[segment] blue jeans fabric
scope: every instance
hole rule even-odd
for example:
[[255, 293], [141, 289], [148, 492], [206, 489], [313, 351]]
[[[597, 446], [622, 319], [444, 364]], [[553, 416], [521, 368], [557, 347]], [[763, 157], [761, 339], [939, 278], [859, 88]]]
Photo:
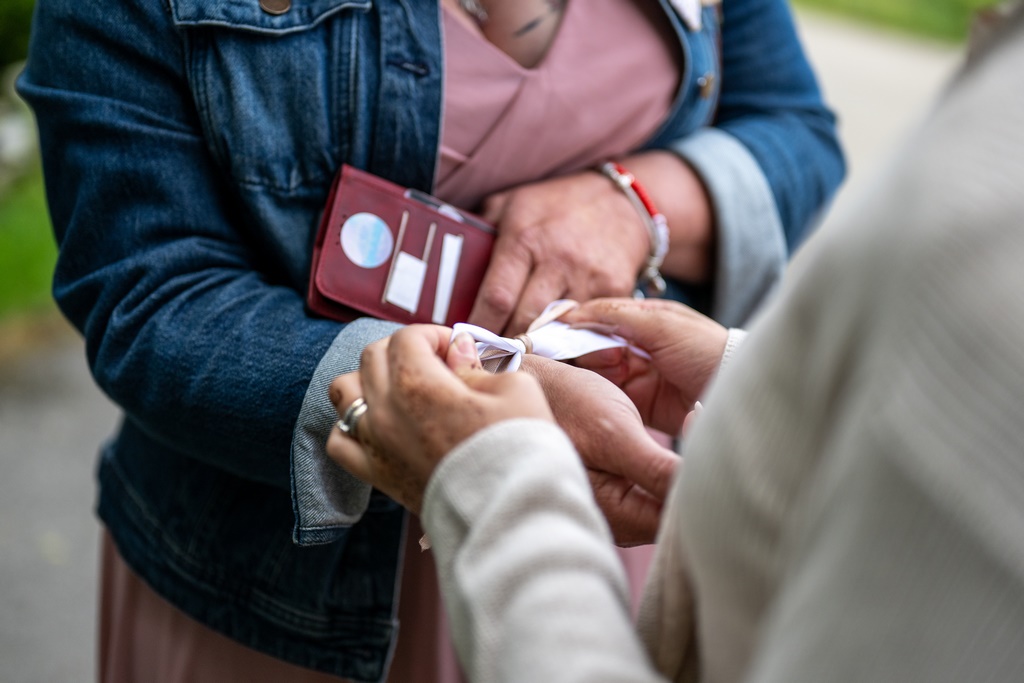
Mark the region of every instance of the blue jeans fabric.
[[[291, 11], [277, 17], [262, 11], [257, 0], [37, 0], [29, 62], [17, 85], [37, 115], [50, 211], [60, 250], [52, 291], [63, 313], [82, 332], [95, 381], [124, 411], [123, 424], [100, 454], [98, 511], [127, 563], [161, 594], [203, 623], [254, 648], [300, 665], [360, 680], [382, 678], [394, 632], [394, 593], [404, 518], [396, 504], [375, 493], [358, 521], [306, 539], [321, 544], [302, 548], [292, 541], [304, 487], [293, 488], [291, 455], [302, 407], [317, 369], [355, 368], [362, 346], [392, 329], [382, 323], [359, 321], [345, 338], [340, 323], [310, 317], [303, 305], [314, 233], [333, 175], [343, 162], [429, 192], [439, 145], [443, 67], [437, 0], [293, 0]], [[679, 36], [687, 68], [672, 115], [648, 146], [686, 152], [686, 141], [713, 127], [751, 155], [788, 249], [797, 245], [842, 178], [843, 166], [833, 123], [799, 45], [784, 0], [726, 1], [721, 36], [715, 8], [705, 8], [702, 32], [687, 31], [667, 0], [660, 0]], [[338, 338], [350, 340], [337, 364], [322, 364]], [[716, 74], [714, 96], [701, 98], [698, 78]]]

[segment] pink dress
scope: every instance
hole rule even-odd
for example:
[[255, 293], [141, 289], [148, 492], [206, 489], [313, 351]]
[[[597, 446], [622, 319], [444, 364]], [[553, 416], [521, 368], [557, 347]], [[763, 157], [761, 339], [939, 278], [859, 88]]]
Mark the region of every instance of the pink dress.
[[[488, 194], [531, 181], [591, 168], [603, 160], [626, 155], [652, 136], [668, 113], [681, 76], [673, 37], [659, 28], [668, 22], [652, 20], [648, 12], [658, 8], [631, 0], [569, 1], [557, 35], [544, 59], [534, 68], [526, 69], [445, 11], [446, 92], [439, 170], [433, 193], [452, 204], [473, 210]], [[417, 542], [422, 532], [417, 522], [410, 525], [403, 571], [398, 648], [389, 682], [416, 681], [461, 682], [436, 587], [436, 572], [431, 554], [420, 552]], [[653, 553], [653, 546], [619, 550], [637, 604]], [[624, 36], [633, 36], [630, 50], [615, 49]]]
[[[527, 182], [593, 167], [602, 160], [627, 154], [655, 132], [667, 114], [678, 87], [680, 68], [676, 42], [653, 0], [571, 0], [568, 4], [557, 34], [542, 62], [529, 70], [444, 12], [446, 72], [443, 133], [435, 195], [455, 205], [473, 209], [487, 194]], [[141, 581], [121, 559], [108, 534], [104, 533], [101, 570], [99, 679], [102, 683], [145, 680], [151, 683], [220, 683], [224, 681], [315, 683], [341, 680], [268, 657], [219, 635], [176, 609]], [[454, 683], [463, 680], [448, 635], [431, 554], [418, 549], [422, 531], [416, 518], [409, 518], [398, 612], [400, 628], [388, 683]], [[621, 552], [636, 601], [642, 587], [653, 548], [643, 547]], [[628, 35], [631, 49], [616, 49]]]

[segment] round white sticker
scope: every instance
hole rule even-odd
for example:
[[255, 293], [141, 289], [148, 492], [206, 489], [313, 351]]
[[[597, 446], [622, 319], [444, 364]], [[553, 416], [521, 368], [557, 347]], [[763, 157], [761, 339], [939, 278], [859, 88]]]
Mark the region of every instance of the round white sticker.
[[393, 250], [394, 240], [391, 230], [384, 220], [372, 213], [362, 212], [351, 215], [341, 227], [340, 242], [345, 255], [356, 265], [369, 269], [378, 267], [387, 261]]

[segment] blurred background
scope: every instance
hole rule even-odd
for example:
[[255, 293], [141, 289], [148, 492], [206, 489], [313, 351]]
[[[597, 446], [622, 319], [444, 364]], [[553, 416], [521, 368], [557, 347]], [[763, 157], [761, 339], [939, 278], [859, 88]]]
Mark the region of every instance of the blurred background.
[[[0, 683], [54, 683], [94, 680], [95, 591], [98, 527], [93, 511], [95, 453], [117, 421], [117, 411], [90, 382], [80, 338], [63, 322], [50, 299], [49, 282], [57, 250], [50, 229], [32, 119], [26, 107], [14, 94], [13, 83], [27, 51], [33, 0], [0, 0]], [[850, 162], [850, 174], [829, 216], [842, 212], [856, 194], [867, 191], [872, 172], [925, 111], [961, 58], [972, 15], [986, 0], [799, 0], [795, 5], [799, 27], [828, 99], [840, 117], [840, 130]]]

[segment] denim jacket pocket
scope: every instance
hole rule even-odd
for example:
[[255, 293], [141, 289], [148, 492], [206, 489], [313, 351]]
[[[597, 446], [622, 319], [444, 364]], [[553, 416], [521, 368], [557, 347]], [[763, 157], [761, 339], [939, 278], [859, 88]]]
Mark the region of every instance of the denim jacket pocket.
[[281, 195], [292, 195], [329, 184], [339, 160], [348, 156], [358, 89], [368, 79], [365, 70], [373, 67], [358, 48], [368, 30], [368, 14], [374, 0], [295, 0], [285, 13], [275, 15], [262, 10], [259, 0], [229, 2], [222, 0], [169, 0], [172, 16], [184, 39], [188, 80], [211, 154], [232, 180], [240, 186]]
[[294, 5], [288, 4], [287, 9], [279, 14], [270, 14], [262, 8], [259, 0], [250, 0], [246, 2], [229, 2], [212, 0], [169, 0], [174, 23], [179, 26], [220, 26], [258, 33], [275, 34], [308, 30], [332, 15], [344, 10], [369, 10], [373, 0], [300, 0]]

